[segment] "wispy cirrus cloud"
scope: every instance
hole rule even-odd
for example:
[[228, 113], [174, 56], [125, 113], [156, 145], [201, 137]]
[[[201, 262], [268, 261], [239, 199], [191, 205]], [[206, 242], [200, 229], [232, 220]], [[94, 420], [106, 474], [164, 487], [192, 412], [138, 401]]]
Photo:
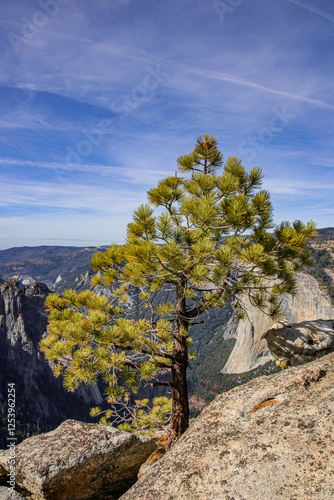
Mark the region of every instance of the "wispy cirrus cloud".
[[50, 183], [45, 181], [27, 181], [14, 183], [9, 179], [5, 178], [1, 185], [1, 193], [0, 206], [4, 208], [10, 208], [15, 216], [15, 206], [19, 210], [39, 207], [43, 207], [52, 210], [62, 209], [68, 211], [85, 211], [93, 213], [109, 214], [128, 213], [134, 210], [140, 202], [140, 196], [135, 190], [130, 188], [121, 190], [115, 185], [114, 187], [110, 184], [104, 187], [91, 184], [79, 184], [71, 182]]
[[327, 19], [332, 22], [334, 22], [334, 15], [331, 14], [311, 5], [301, 0], [286, 0], [309, 11], [313, 13], [321, 16]]
[[235, 77], [231, 75], [199, 68], [193, 66], [182, 64], [176, 65], [183, 68], [193, 74], [206, 78], [231, 83], [240, 86], [248, 87], [255, 90], [273, 94], [286, 98], [298, 101], [300, 101], [327, 109], [334, 110], [334, 106], [319, 99], [315, 99], [302, 95], [290, 93], [276, 88], [272, 88], [250, 81]]
[[286, 179], [276, 178], [271, 178], [264, 181], [264, 187], [268, 189], [271, 193], [275, 194], [290, 195], [306, 195], [311, 198], [319, 196], [319, 192], [325, 193], [329, 194], [334, 191], [334, 182], [314, 182], [314, 180], [308, 181], [301, 181], [295, 178]]
[[[289, 218], [303, 218], [313, 209], [322, 225], [332, 225], [331, 198], [333, 171], [334, 143], [331, 132], [334, 125], [332, 85], [334, 70], [330, 63], [334, 47], [332, 33], [332, 0], [323, 0], [313, 8], [314, 0], [295, 0], [270, 2], [263, 0], [244, 2], [222, 22], [213, 6], [198, 0], [159, 2], [152, 0], [141, 2], [124, 1], [68, 2], [28, 43], [22, 42], [16, 54], [7, 35], [12, 31], [22, 36], [22, 17], [32, 22], [40, 3], [13, 0], [2, 5], [0, 41], [2, 48], [0, 59], [0, 129], [1, 210], [7, 215], [1, 221], [13, 242], [15, 234], [38, 237], [38, 228], [48, 237], [86, 239], [105, 238], [102, 221], [110, 227], [110, 239], [124, 233], [119, 221], [127, 225], [134, 207], [146, 200], [146, 189], [166, 175], [175, 175], [177, 157], [192, 150], [197, 137], [204, 133], [215, 133], [226, 156], [239, 153], [248, 169], [255, 164], [263, 168], [277, 213]], [[158, 85], [145, 90], [143, 84], [156, 69], [162, 69]], [[96, 131], [104, 119], [113, 125], [103, 136]], [[69, 225], [68, 234], [63, 235], [61, 227]], [[283, 122], [277, 123], [277, 114], [283, 115]]]
[[[117, 179], [114, 184], [119, 184], [124, 183], [136, 185], [140, 184], [145, 185], [149, 183], [156, 182], [166, 174], [166, 170], [162, 170], [143, 168], [139, 169], [135, 167], [131, 168], [114, 165], [90, 164], [69, 164], [58, 162], [36, 161], [12, 159], [13, 158], [0, 158], [0, 166], [6, 166], [10, 168], [21, 167], [25, 169], [40, 169], [52, 171], [57, 171], [59, 175], [66, 173], [70, 173], [76, 175], [80, 173], [95, 176], [97, 175]], [[101, 178], [101, 184], [104, 182]]]

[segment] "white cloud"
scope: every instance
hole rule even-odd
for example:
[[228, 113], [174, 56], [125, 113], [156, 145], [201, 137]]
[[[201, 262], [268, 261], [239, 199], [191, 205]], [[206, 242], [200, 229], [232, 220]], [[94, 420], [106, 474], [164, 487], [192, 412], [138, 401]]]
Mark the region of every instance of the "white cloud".
[[[334, 189], [334, 182], [318, 182], [313, 179], [309, 181], [302, 181], [295, 178], [288, 178], [265, 178], [263, 184], [265, 189], [267, 189], [270, 193], [274, 194], [291, 195], [297, 195], [302, 196], [306, 195], [310, 198], [319, 196], [319, 192], [323, 192], [325, 196], [330, 196]], [[325, 193], [328, 191], [330, 193]]]
[[88, 184], [65, 182], [53, 183], [29, 181], [21, 182], [6, 181], [2, 181], [1, 192], [0, 206], [5, 207], [27, 207], [27, 209], [34, 207], [45, 207], [49, 209], [60, 209], [68, 211], [90, 211], [94, 213], [108, 214], [116, 216], [119, 214], [130, 214], [142, 201], [142, 195], [135, 190], [123, 188], [116, 184], [103, 187], [92, 184]]
[[327, 12], [317, 8], [303, 1], [299, 0], [288, 0], [289, 2], [301, 7], [311, 12], [321, 16], [327, 19], [332, 22], [334, 22], [334, 16]]
[[125, 237], [126, 226], [129, 220], [126, 216], [119, 216], [116, 218], [112, 216], [104, 216], [96, 217], [90, 214], [82, 216], [74, 214], [67, 214], [66, 219], [62, 219], [52, 213], [47, 215], [39, 214], [35, 216], [30, 216], [28, 221], [26, 217], [0, 217], [0, 224], [2, 228], [0, 236], [0, 248], [3, 249], [15, 246], [30, 245], [72, 244], [76, 246], [95, 245], [106, 245], [113, 242], [122, 243]]
[[[145, 186], [153, 184], [166, 175], [166, 171], [158, 169], [149, 169], [144, 166], [138, 167], [138, 159], [136, 163], [134, 156], [132, 164], [136, 164], [136, 167], [122, 167], [113, 165], [93, 164], [68, 164], [60, 162], [34, 161], [22, 160], [6, 158], [0, 158], [0, 165], [12, 167], [30, 167], [30, 169], [45, 169], [53, 171], [61, 184], [68, 181], [61, 177], [66, 173], [71, 173], [75, 174], [79, 173], [97, 175], [114, 179], [116, 184], [126, 183], [136, 185], [141, 185]], [[46, 188], [55, 189], [48, 184], [43, 184], [42, 189]], [[103, 186], [103, 180], [99, 181]], [[11, 185], [11, 181], [9, 181], [8, 185]], [[20, 187], [27, 186], [25, 184]]]
[[[221, 23], [213, 7], [198, 0], [183, 2], [131, 2], [127, 0], [87, 2], [70, 2], [39, 31], [30, 43], [23, 43], [16, 55], [8, 39], [8, 31], [20, 33], [23, 16], [30, 20], [38, 8], [38, 3], [16, 0], [4, 3], [2, 10], [2, 52], [0, 58], [0, 81], [7, 86], [0, 119], [2, 155], [0, 166], [7, 175], [3, 176], [0, 201], [4, 209], [27, 211], [26, 216], [17, 221], [12, 216], [13, 229], [29, 238], [28, 226], [37, 239], [39, 224], [45, 234], [48, 229], [46, 221], [50, 216], [50, 230], [61, 239], [61, 226], [78, 239], [88, 231], [95, 239], [95, 227], [103, 236], [103, 223], [116, 215], [117, 231], [122, 231], [119, 221], [128, 221], [134, 208], [146, 200], [146, 189], [165, 176], [175, 174], [177, 156], [191, 151], [198, 135], [208, 132], [217, 136], [225, 155], [238, 154], [240, 145], [260, 139], [260, 144], [255, 147], [255, 158], [243, 158], [247, 168], [256, 163], [262, 166], [266, 175], [265, 185], [271, 191], [280, 211], [288, 216], [309, 210], [308, 203], [310, 199], [318, 215], [327, 221], [331, 215], [331, 207], [320, 206], [319, 200], [330, 198], [334, 182], [332, 175], [334, 145], [331, 133], [334, 124], [332, 87], [333, 71], [329, 63], [332, 52], [331, 26], [332, 15], [301, 0], [244, 2]], [[164, 67], [165, 74], [147, 98], [137, 102], [125, 120], [114, 114], [115, 130], [78, 165], [65, 165], [66, 147], [77, 149], [83, 129], [94, 128], [104, 116], [112, 116], [112, 103], [125, 101], [133, 90], [143, 85], [149, 64], [151, 68]], [[275, 113], [284, 109], [294, 118], [267, 140], [262, 139]], [[308, 22], [311, 16], [290, 4], [309, 10], [315, 23]]]

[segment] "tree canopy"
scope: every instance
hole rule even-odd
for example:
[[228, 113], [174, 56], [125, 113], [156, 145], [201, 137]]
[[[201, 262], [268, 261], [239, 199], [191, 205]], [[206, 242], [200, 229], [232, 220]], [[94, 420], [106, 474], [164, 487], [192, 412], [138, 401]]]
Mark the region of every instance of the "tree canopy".
[[[247, 172], [239, 158], [230, 156], [224, 163], [216, 138], [210, 134], [198, 138], [194, 151], [177, 159], [179, 173], [165, 178], [148, 191], [148, 202], [137, 209], [127, 227], [127, 238], [124, 245], [113, 244], [104, 252], [96, 252], [92, 259], [92, 286], [113, 287], [113, 300], [88, 290], [79, 293], [67, 289], [62, 295], [52, 294], [48, 297], [49, 319], [48, 335], [40, 344], [47, 358], [55, 362], [54, 374], [64, 373], [64, 383], [69, 390], [73, 390], [82, 382], [93, 385], [101, 376], [106, 386], [106, 395], [109, 402], [126, 401], [129, 391], [137, 391], [141, 382], [154, 379], [157, 385], [161, 370], [170, 372], [170, 380], [161, 382], [169, 385], [171, 391], [170, 446], [188, 427], [189, 414], [186, 372], [192, 357], [190, 332], [193, 324], [203, 320], [203, 313], [212, 309], [232, 305], [240, 317], [246, 314], [243, 302], [246, 294], [252, 303], [274, 319], [280, 315], [279, 297], [285, 293], [296, 294], [295, 271], [311, 264], [310, 254], [306, 249], [306, 240], [316, 235], [314, 222], [284, 222], [277, 226], [273, 225], [273, 209], [268, 192], [261, 189], [263, 175], [261, 169], [256, 167]], [[148, 402], [138, 403], [140, 423], [136, 413], [135, 425], [159, 425], [170, 407], [166, 398], [156, 399], [153, 414], [147, 415], [143, 408]], [[135, 307], [144, 312], [135, 314]]]

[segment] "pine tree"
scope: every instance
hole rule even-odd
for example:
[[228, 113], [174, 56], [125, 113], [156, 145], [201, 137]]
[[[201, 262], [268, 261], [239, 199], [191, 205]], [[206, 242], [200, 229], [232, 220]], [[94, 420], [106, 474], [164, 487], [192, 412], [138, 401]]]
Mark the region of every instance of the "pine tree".
[[[170, 370], [170, 382], [160, 382], [170, 386], [172, 406], [170, 425], [169, 447], [187, 430], [189, 419], [188, 393], [186, 372], [193, 354], [189, 349], [192, 343], [190, 333], [192, 325], [204, 320], [204, 312], [232, 304], [240, 318], [244, 315], [243, 298], [247, 295], [252, 303], [274, 319], [280, 315], [279, 297], [284, 293], [296, 294], [295, 271], [311, 264], [310, 255], [306, 248], [306, 240], [316, 235], [314, 223], [284, 222], [274, 228], [272, 207], [269, 193], [261, 189], [263, 175], [260, 168], [252, 168], [248, 174], [239, 158], [230, 156], [223, 166], [223, 156], [213, 135], [198, 138], [193, 152], [177, 159], [180, 174], [162, 179], [157, 186], [148, 191], [148, 204], [141, 205], [135, 212], [127, 228], [127, 239], [124, 245], [112, 245], [104, 252], [96, 252], [92, 259], [92, 268], [96, 272], [91, 284], [112, 287], [114, 298], [112, 303], [104, 296], [88, 291], [77, 293], [69, 289], [61, 295], [52, 294], [48, 297], [49, 317], [48, 335], [40, 344], [47, 358], [56, 362], [54, 371], [57, 376], [64, 371], [64, 383], [69, 390], [74, 390], [80, 382], [95, 383], [100, 375], [107, 386], [107, 399], [111, 404], [128, 399], [128, 391], [137, 391], [141, 382], [159, 378], [161, 370]], [[157, 402], [152, 416], [146, 418], [146, 423], [160, 424], [169, 406], [164, 399]], [[131, 305], [134, 291], [138, 291], [141, 310], [146, 311], [140, 320], [134, 318]], [[156, 291], [165, 293], [172, 300], [156, 301]], [[140, 408], [139, 415], [145, 420], [145, 412]], [[135, 417], [135, 426], [141, 426]]]

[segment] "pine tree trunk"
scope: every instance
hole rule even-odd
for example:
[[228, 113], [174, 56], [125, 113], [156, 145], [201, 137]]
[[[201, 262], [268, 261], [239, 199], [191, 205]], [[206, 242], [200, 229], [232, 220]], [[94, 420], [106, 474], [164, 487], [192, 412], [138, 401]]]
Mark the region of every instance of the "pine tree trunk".
[[172, 398], [172, 411], [170, 433], [167, 444], [167, 450], [171, 447], [187, 429], [189, 424], [189, 407], [187, 382], [188, 352], [186, 340], [186, 336], [179, 335], [180, 328], [182, 327], [188, 330], [189, 323], [186, 320], [186, 306], [183, 293], [184, 289], [183, 284], [179, 282], [176, 295], [176, 310], [177, 314], [176, 321], [176, 333], [174, 340], [173, 356], [175, 360], [172, 365], [171, 372]]
[[181, 337], [180, 339], [175, 339], [176, 346], [174, 350], [174, 355], [178, 362], [174, 364], [171, 370], [172, 396], [172, 410], [170, 434], [167, 445], [168, 450], [186, 430], [189, 424], [189, 408], [186, 371], [188, 364], [187, 346], [185, 337]]

